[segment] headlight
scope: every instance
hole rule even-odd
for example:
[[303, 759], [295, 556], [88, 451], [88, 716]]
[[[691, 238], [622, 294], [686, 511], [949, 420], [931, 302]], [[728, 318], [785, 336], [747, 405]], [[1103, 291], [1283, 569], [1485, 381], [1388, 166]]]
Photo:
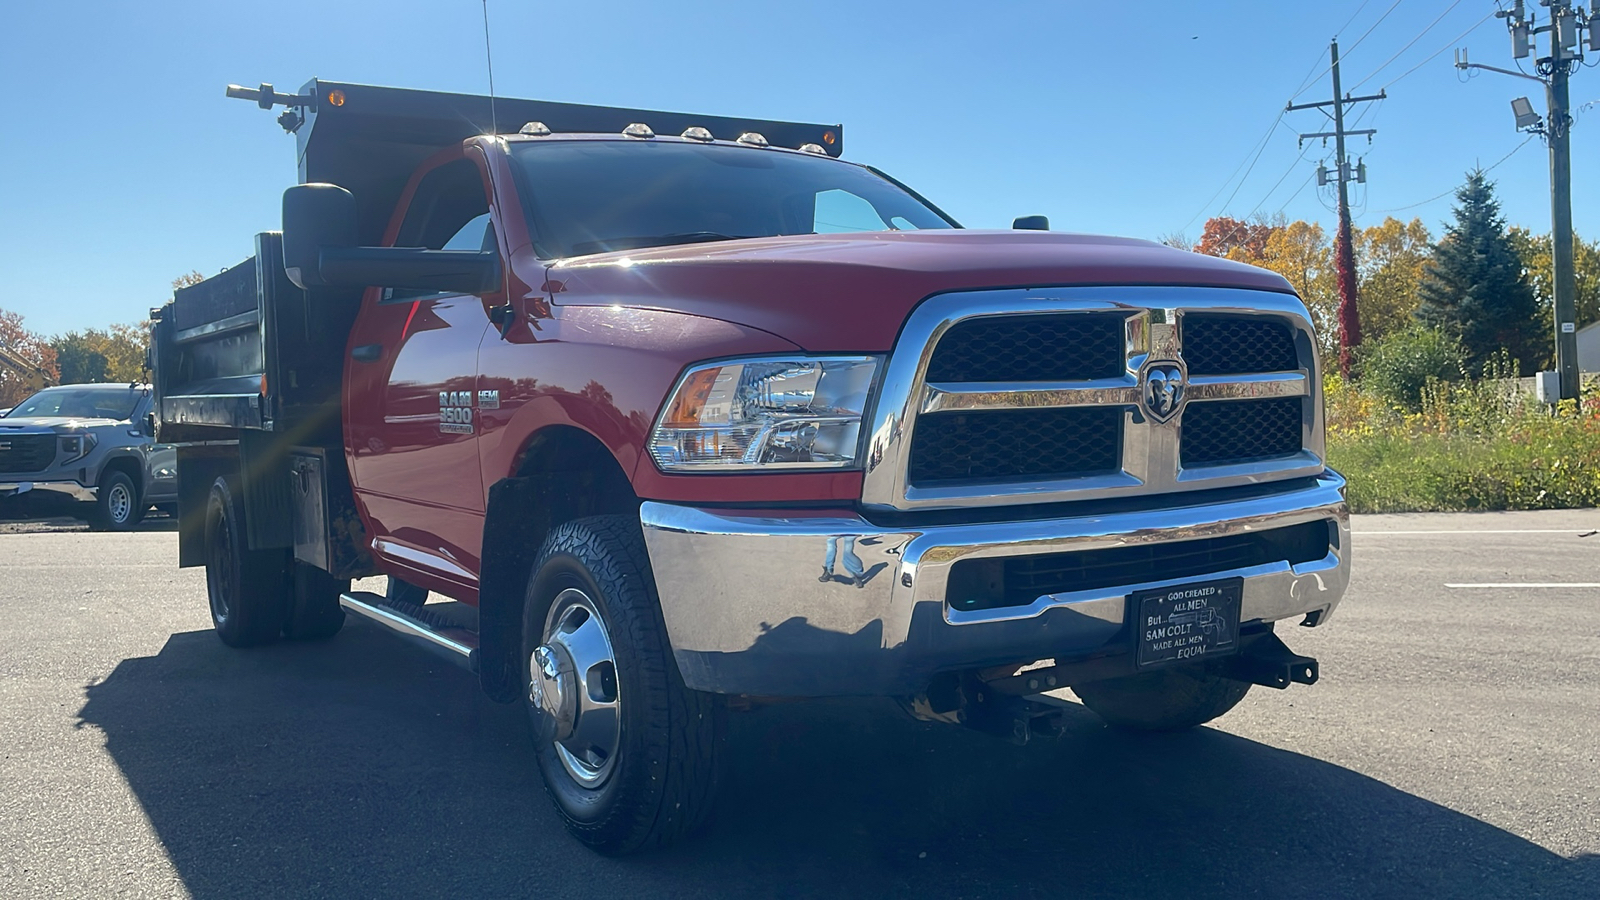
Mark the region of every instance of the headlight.
[[60, 436], [59, 441], [59, 449], [65, 463], [88, 455], [97, 443], [95, 436], [89, 434], [79, 435]]
[[861, 422], [874, 382], [879, 359], [872, 357], [781, 357], [738, 360], [694, 366], [679, 380], [651, 434], [651, 455], [663, 470], [676, 472], [742, 471], [785, 468], [849, 468], [857, 465]]

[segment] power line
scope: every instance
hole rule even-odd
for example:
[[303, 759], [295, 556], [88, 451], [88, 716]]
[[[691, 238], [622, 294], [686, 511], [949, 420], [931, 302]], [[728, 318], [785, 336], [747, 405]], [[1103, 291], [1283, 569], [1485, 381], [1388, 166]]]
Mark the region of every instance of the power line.
[[1439, 15], [1439, 16], [1388, 59], [1365, 77], [1350, 88], [1350, 90], [1355, 90], [1370, 80], [1413, 46], [1439, 23], [1463, 1], [1456, 0]]
[[[1345, 50], [1346, 55], [1355, 50], [1394, 10], [1404, 0], [1396, 0], [1360, 37]], [[1312, 80], [1316, 79], [1332, 70], [1334, 64], [1330, 63], [1327, 67], [1323, 68]], [[1303, 86], [1290, 100], [1296, 99], [1307, 88]], [[1309, 87], [1311, 80], [1305, 84]]]
[[1246, 219], [1255, 214], [1260, 208], [1264, 206], [1286, 179], [1305, 158], [1308, 148], [1302, 148], [1300, 154], [1284, 172], [1258, 204], [1247, 214]]
[[1365, 8], [1371, 0], [1364, 0], [1357, 8], [1347, 21], [1335, 32], [1336, 36], [1343, 33], [1345, 29], [1349, 27]]
[[1395, 0], [1395, 1], [1364, 34], [1346, 49], [1346, 54], [1354, 51], [1400, 4], [1404, 0]]
[[[1236, 196], [1260, 159], [1270, 141], [1270, 133], [1268, 139], [1264, 141], [1241, 178], [1228, 198], [1222, 205], [1221, 209], [1225, 211]], [[1284, 114], [1280, 113], [1279, 122]]]
[[[1459, 188], [1453, 187], [1441, 193], [1421, 201], [1404, 206], [1377, 211], [1375, 214], [1379, 215], [1411, 209], [1430, 203], [1456, 192]], [[1538, 135], [1530, 135], [1523, 142], [1519, 144], [1504, 156], [1488, 167], [1480, 170], [1485, 173], [1490, 172], [1509, 159], [1534, 139]]]
[[491, 129], [493, 133], [498, 134], [498, 128], [492, 67], [492, 56], [490, 44], [490, 32], [487, 5], [488, 0], [482, 0], [482, 9], [484, 26], [486, 61], [488, 76], [489, 92], [491, 115]]
[[1457, 45], [1462, 40], [1494, 16], [1496, 12], [1492, 11], [1486, 15], [1460, 34], [1421, 61], [1410, 69], [1385, 84], [1379, 91], [1385, 91], [1396, 83], [1412, 74], [1445, 51]]
[[1312, 181], [1315, 176], [1314, 170], [1279, 208], [1276, 212], [1281, 213], [1297, 198]]
[[[1240, 162], [1226, 180], [1206, 202], [1203, 207], [1192, 216], [1179, 231], [1185, 231], [1202, 215], [1211, 208], [1214, 202], [1235, 178], [1244, 167], [1252, 151], [1255, 153], [1255, 159], [1259, 159], [1262, 152], [1287, 112], [1281, 109], [1277, 116], [1269, 126], [1267, 130], [1258, 141]], [[1251, 161], [1252, 169], [1255, 162]], [[1250, 173], [1246, 172], [1246, 179]]]

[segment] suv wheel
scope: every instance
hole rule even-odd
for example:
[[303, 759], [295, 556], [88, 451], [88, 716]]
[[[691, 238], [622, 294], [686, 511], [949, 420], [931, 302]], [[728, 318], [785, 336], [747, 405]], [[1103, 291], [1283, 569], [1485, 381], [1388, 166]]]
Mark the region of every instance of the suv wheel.
[[125, 473], [114, 470], [102, 477], [89, 521], [91, 529], [101, 531], [128, 531], [135, 527], [144, 516], [145, 507], [141, 503], [138, 491], [132, 480]]
[[599, 515], [558, 526], [545, 543], [531, 578], [524, 611], [523, 670], [527, 709], [543, 781], [569, 833], [593, 849], [606, 854], [623, 854], [671, 842], [701, 824], [711, 807], [717, 779], [716, 757], [721, 712], [711, 696], [686, 689], [670, 652], [637, 519]]

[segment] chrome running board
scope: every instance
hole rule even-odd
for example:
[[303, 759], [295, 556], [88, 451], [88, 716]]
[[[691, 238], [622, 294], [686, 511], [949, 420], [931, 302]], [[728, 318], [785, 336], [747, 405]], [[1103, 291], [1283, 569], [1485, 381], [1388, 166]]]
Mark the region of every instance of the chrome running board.
[[387, 605], [382, 595], [366, 592], [348, 592], [340, 594], [340, 604], [343, 609], [384, 627], [412, 643], [430, 651], [442, 659], [476, 672], [478, 667], [476, 634], [464, 629], [437, 625]]

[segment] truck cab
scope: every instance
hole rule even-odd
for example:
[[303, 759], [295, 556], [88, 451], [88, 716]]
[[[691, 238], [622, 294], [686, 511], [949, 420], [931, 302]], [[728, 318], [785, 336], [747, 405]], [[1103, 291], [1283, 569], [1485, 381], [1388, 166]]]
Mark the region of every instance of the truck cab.
[[[525, 706], [547, 786], [571, 833], [604, 853], [672, 841], [708, 811], [726, 701], [849, 695], [895, 696], [911, 714], [1023, 739], [1051, 731], [1059, 711], [1047, 693], [1069, 688], [1112, 725], [1144, 731], [1190, 727], [1227, 712], [1251, 687], [1314, 683], [1318, 664], [1286, 648], [1275, 625], [1325, 623], [1348, 583], [1348, 521], [1341, 478], [1325, 466], [1320, 368], [1307, 309], [1277, 274], [1135, 240], [1024, 229], [971, 231], [886, 173], [842, 159], [842, 127], [454, 95], [314, 81], [297, 93], [229, 88], [271, 109], [298, 141], [301, 183], [285, 191], [283, 232], [258, 235], [253, 259], [177, 294], [153, 317], [158, 431], [179, 448], [180, 564], [205, 566], [217, 633], [231, 645], [332, 637], [350, 612], [469, 668], [492, 698]], [[383, 595], [350, 592], [349, 579], [380, 573], [398, 587]]]

